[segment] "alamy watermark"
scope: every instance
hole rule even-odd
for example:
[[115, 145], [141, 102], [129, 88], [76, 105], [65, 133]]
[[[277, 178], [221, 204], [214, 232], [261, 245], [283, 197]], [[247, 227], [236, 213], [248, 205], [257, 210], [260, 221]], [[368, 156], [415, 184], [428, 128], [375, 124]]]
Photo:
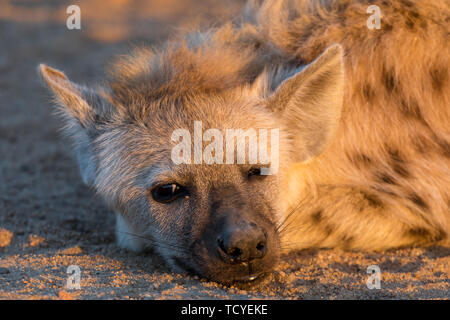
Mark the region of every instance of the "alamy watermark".
[[[193, 142], [189, 129], [177, 129], [172, 132], [171, 141], [178, 143], [172, 148], [171, 157], [172, 161], [176, 164], [246, 164], [244, 163], [267, 165], [267, 167], [261, 169], [261, 175], [269, 175], [278, 173], [279, 161], [279, 129], [225, 129], [225, 136], [221, 130], [213, 128], [208, 129], [203, 132], [202, 121], [194, 121], [193, 136]], [[204, 147], [203, 142], [210, 142]]]
[[368, 29], [372, 30], [375, 29], [380, 29], [381, 27], [381, 12], [380, 8], [376, 5], [371, 5], [367, 8], [366, 13], [371, 14], [367, 20], [366, 24]]
[[367, 269], [367, 273], [371, 275], [370, 276], [367, 280], [366, 282], [367, 288], [371, 290], [374, 289], [381, 289], [381, 271], [379, 266], [377, 265], [370, 265]]
[[81, 10], [79, 6], [77, 5], [71, 5], [67, 7], [66, 12], [69, 15], [66, 21], [66, 25], [69, 30], [73, 30], [75, 29], [80, 30], [81, 28]]
[[75, 265], [70, 265], [67, 269], [66, 273], [69, 275], [67, 279], [66, 286], [67, 284], [67, 289], [75, 289], [80, 290], [81, 288], [81, 271], [79, 266]]

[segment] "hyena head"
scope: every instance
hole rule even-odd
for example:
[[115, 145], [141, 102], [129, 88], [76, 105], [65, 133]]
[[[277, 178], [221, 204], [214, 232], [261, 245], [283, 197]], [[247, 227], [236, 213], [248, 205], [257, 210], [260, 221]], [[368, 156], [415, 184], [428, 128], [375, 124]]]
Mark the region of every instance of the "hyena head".
[[[66, 132], [72, 136], [82, 176], [85, 182], [93, 187], [119, 215], [118, 239], [124, 245], [138, 250], [152, 247], [176, 270], [187, 271], [225, 284], [236, 283], [247, 283], [268, 274], [276, 266], [282, 247], [277, 229], [285, 213], [283, 201], [286, 192], [283, 180], [291, 164], [306, 161], [320, 154], [331, 140], [341, 114], [343, 84], [342, 49], [336, 45], [328, 49], [312, 63], [305, 66], [271, 72], [265, 69], [252, 82], [229, 86], [223, 90], [199, 90], [196, 76], [186, 77], [187, 71], [179, 71], [182, 62], [177, 61], [177, 68], [162, 67], [157, 71], [169, 73], [160, 75], [157, 81], [150, 76], [134, 71], [117, 82], [110, 82], [108, 89], [90, 89], [74, 84], [63, 73], [44, 65], [39, 66], [40, 73], [56, 98], [67, 125]], [[268, 155], [276, 147], [278, 158], [269, 158], [270, 163], [262, 163], [260, 158], [250, 164], [248, 153], [242, 161], [236, 161], [238, 154], [234, 155], [231, 162], [225, 158], [227, 141], [213, 150], [205, 142], [220, 139], [220, 132], [225, 138], [228, 129], [241, 129], [240, 134], [257, 133], [257, 140], [262, 141], [261, 129], [267, 129], [267, 140], [269, 145], [272, 130], [279, 130], [278, 145], [272, 144], [266, 149]], [[199, 151], [195, 145], [196, 134], [194, 126], [201, 122], [203, 139], [200, 151], [217, 157], [223, 147], [223, 163], [196, 159]], [[180, 151], [186, 162], [173, 161], [175, 147], [180, 146], [181, 139], [176, 130], [181, 130], [193, 139], [184, 145], [193, 148]], [[267, 167], [272, 166], [277, 160], [280, 170], [275, 174], [262, 174]], [[212, 137], [207, 137], [207, 129], [214, 129]], [[184, 63], [192, 67], [192, 60]]]

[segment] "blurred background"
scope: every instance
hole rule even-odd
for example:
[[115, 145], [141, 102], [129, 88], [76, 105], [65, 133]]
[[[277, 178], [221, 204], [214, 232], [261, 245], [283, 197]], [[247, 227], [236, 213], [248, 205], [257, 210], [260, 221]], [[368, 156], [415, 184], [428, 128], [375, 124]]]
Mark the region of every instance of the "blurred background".
[[[236, 15], [244, 5], [245, 0], [94, 0], [76, 1], [55, 0], [51, 1], [33, 0], [0, 0], [0, 71], [17, 74], [21, 73], [17, 68], [34, 66], [33, 64], [43, 61], [54, 64], [67, 70], [76, 70], [76, 75], [81, 74], [89, 78], [99, 70], [110, 56], [118, 52], [122, 53], [129, 45], [138, 43], [155, 44], [181, 29], [215, 25]], [[81, 10], [81, 30], [67, 30], [66, 21], [70, 15], [65, 12], [70, 5], [78, 5]], [[13, 79], [2, 79], [2, 87], [7, 82]]]

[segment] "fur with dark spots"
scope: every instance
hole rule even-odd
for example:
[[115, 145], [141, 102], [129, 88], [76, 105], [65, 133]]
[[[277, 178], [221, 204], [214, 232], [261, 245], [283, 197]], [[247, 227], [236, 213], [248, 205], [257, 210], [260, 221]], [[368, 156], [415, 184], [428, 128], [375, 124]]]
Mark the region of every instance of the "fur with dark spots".
[[320, 209], [316, 211], [311, 215], [313, 222], [317, 224], [321, 222], [323, 217], [323, 211], [324, 210]]
[[421, 25], [423, 24], [422, 21], [424, 21], [419, 14], [419, 13], [413, 10], [408, 10], [405, 15], [406, 19], [406, 25], [408, 29], [412, 30], [416, 26], [419, 21]]
[[381, 182], [392, 185], [395, 185], [396, 183], [395, 179], [389, 174], [385, 172], [381, 172], [376, 174], [377, 179]]
[[421, 227], [416, 227], [418, 228], [412, 228], [410, 229], [405, 233], [409, 236], [429, 242], [433, 242], [440, 241], [446, 239], [447, 235], [445, 231], [441, 229], [434, 230], [435, 232], [426, 229]]
[[334, 231], [334, 227], [330, 225], [325, 225], [324, 229], [326, 237], [330, 236]]
[[384, 188], [380, 188], [375, 186], [374, 188], [373, 186], [373, 189], [383, 194], [385, 194], [393, 197], [397, 197], [399, 196], [395, 193], [391, 191]]
[[445, 82], [447, 81], [448, 73], [448, 66], [440, 66], [442, 67], [437, 67], [431, 70], [430, 71], [431, 82], [433, 89], [439, 92], [442, 92], [445, 86]]
[[[432, 200], [448, 197], [448, 179], [441, 173], [447, 159], [440, 153], [450, 150], [444, 124], [448, 122], [448, 82], [447, 25], [450, 14], [445, 0], [423, 1], [388, 0], [383, 2], [382, 30], [368, 33], [365, 27], [367, 0], [315, 1], [288, 1], [282, 6], [276, 1], [265, 1], [267, 5], [244, 25], [231, 22], [223, 28], [180, 37], [180, 41], [131, 55], [115, 63], [104, 94], [117, 108], [118, 113], [105, 126], [104, 136], [86, 144], [94, 153], [83, 158], [95, 165], [89, 184], [131, 222], [130, 228], [157, 234], [157, 238], [187, 249], [180, 253], [181, 264], [172, 258], [179, 251], [158, 249], [164, 258], [183, 269], [194, 268], [197, 272], [214, 280], [230, 280], [240, 272], [237, 266], [220, 265], [217, 238], [224, 234], [221, 226], [250, 222], [261, 223], [276, 242], [268, 253], [274, 262], [280, 249], [302, 250], [306, 246], [348, 247], [375, 250], [419, 243], [418, 239], [405, 235], [410, 228], [424, 228], [436, 236], [439, 226], [448, 232], [446, 202]], [[198, 119], [212, 127], [286, 128], [281, 140], [280, 174], [265, 185], [255, 186], [243, 178], [242, 168], [229, 166], [214, 168], [203, 166], [168, 166], [170, 147], [167, 142], [174, 128], [189, 126]], [[342, 45], [341, 58], [332, 60], [333, 72], [345, 71], [344, 82], [327, 95], [322, 89], [327, 82], [322, 76], [304, 87], [294, 97], [282, 94], [283, 102], [291, 101], [282, 113], [272, 105], [264, 111], [267, 100], [282, 82], [305, 68], [333, 43]], [[158, 180], [161, 169], [173, 171], [171, 176], [190, 187], [191, 198], [164, 207], [138, 194], [150, 179], [149, 172]], [[293, 145], [293, 139], [310, 130], [316, 130], [310, 136], [330, 143], [323, 148], [323, 156], [304, 165], [290, 165], [303, 150]], [[289, 230], [303, 230], [282, 234], [284, 243], [278, 243], [278, 219], [289, 218], [281, 209], [298, 202], [299, 219], [293, 219]], [[414, 152], [413, 138], [419, 135], [424, 138], [418, 144], [423, 153]], [[310, 110], [321, 120], [314, 124], [306, 114]], [[426, 34], [420, 29], [425, 19], [429, 26]], [[326, 104], [324, 111], [315, 108], [316, 102]], [[405, 55], [404, 49], [413, 44], [414, 50]], [[407, 199], [414, 191], [422, 198]], [[292, 119], [298, 119], [297, 126], [287, 126]], [[305, 137], [301, 142], [302, 146], [311, 140]], [[387, 144], [398, 149], [386, 150]], [[330, 186], [323, 193], [321, 185]], [[429, 210], [422, 210], [420, 206], [429, 206]], [[425, 234], [416, 229], [413, 234]], [[319, 154], [304, 152], [312, 157]], [[296, 99], [306, 105], [297, 105]]]
[[387, 146], [386, 149], [389, 155], [392, 162], [395, 162], [404, 163], [404, 161], [400, 154], [400, 151], [397, 149], [393, 147], [389, 146]]
[[417, 102], [413, 100], [408, 101], [404, 99], [403, 98], [399, 106], [402, 113], [404, 115], [409, 118], [412, 118], [418, 120], [423, 121], [423, 116], [420, 108]]
[[364, 198], [371, 207], [377, 208], [381, 208], [384, 206], [383, 203], [379, 197], [373, 194], [362, 192], [362, 194]]
[[414, 28], [414, 24], [415, 26], [414, 20], [409, 17], [407, 17], [406, 20], [406, 27], [411, 30], [415, 29]]
[[447, 233], [442, 229], [440, 228], [436, 231], [438, 231], [438, 233], [436, 237], [435, 238], [436, 242], [437, 241], [445, 240], [447, 237]]
[[397, 80], [393, 69], [391, 69], [387, 70], [383, 65], [382, 76], [382, 82], [384, 85], [388, 93], [394, 93], [398, 88]]
[[412, 228], [407, 231], [408, 235], [419, 238], [430, 238], [431, 236], [431, 234], [427, 229], [423, 228]]
[[370, 166], [368, 165], [372, 164], [372, 159], [368, 156], [366, 154], [360, 153], [355, 153], [353, 156], [348, 154], [347, 155], [347, 156], [352, 163], [357, 167], [360, 168]]
[[423, 198], [416, 193], [411, 193], [408, 197], [409, 201], [410, 200], [419, 207], [423, 209], [424, 210], [428, 210], [429, 208], [428, 204], [427, 204]]
[[372, 102], [376, 94], [374, 88], [368, 83], [364, 83], [362, 86], [362, 91], [364, 99], [368, 102]]
[[424, 154], [430, 151], [430, 144], [425, 136], [422, 135], [418, 135], [412, 138], [412, 143], [416, 151], [420, 153], [420, 154]]
[[442, 155], [448, 158], [450, 158], [450, 143], [442, 139], [439, 139], [438, 137], [437, 141], [436, 141], [439, 146], [441, 150]]
[[393, 30], [393, 26], [390, 24], [384, 24], [382, 28], [382, 30], [387, 31], [385, 32], [389, 32]]
[[404, 1], [400, 1], [402, 2], [402, 6], [404, 6], [408, 8], [410, 8], [414, 7], [414, 3], [409, 0], [402, 0]]
[[392, 167], [395, 172], [400, 176], [404, 178], [409, 178], [411, 175], [409, 171], [405, 166], [398, 163], [394, 163]]
[[390, 159], [391, 165], [394, 171], [400, 176], [404, 178], [406, 178], [410, 177], [410, 173], [406, 167], [406, 162], [402, 156], [400, 155], [400, 151], [397, 149], [388, 146], [387, 150], [390, 157]]

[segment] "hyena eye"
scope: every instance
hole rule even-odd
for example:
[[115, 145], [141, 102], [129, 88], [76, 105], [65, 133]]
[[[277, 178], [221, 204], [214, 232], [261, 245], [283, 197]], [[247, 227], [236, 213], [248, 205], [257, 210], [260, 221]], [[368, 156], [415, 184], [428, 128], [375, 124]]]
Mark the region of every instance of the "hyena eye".
[[247, 175], [248, 173], [248, 178], [252, 177], [253, 176], [261, 176], [261, 169], [259, 168], [252, 168], [248, 171]]
[[171, 202], [175, 200], [181, 196], [186, 195], [186, 190], [183, 186], [173, 183], [174, 184], [169, 184], [156, 187], [151, 191], [152, 196], [155, 201], [163, 203], [167, 203]]

